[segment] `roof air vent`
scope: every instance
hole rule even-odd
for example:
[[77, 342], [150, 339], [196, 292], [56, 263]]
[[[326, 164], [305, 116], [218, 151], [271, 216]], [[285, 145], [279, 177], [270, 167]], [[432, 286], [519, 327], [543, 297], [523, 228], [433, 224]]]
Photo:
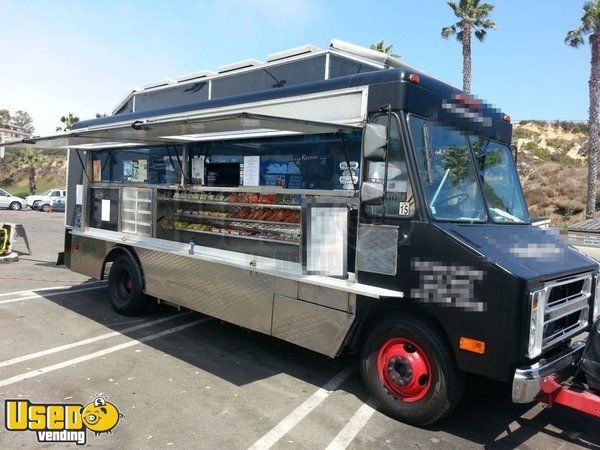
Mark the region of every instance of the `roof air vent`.
[[177, 79], [178, 84], [179, 83], [189, 81], [197, 79], [210, 77], [216, 75], [216, 73], [211, 71], [206, 70], [202, 70], [204, 71], [197, 72], [183, 76]]
[[267, 56], [267, 62], [271, 62], [299, 55], [321, 51], [321, 49], [311, 44], [307, 44], [301, 46], [273, 53]]
[[217, 69], [219, 74], [233, 71], [241, 69], [255, 66], [259, 66], [263, 64], [261, 61], [254, 59], [249, 59], [221, 66]]

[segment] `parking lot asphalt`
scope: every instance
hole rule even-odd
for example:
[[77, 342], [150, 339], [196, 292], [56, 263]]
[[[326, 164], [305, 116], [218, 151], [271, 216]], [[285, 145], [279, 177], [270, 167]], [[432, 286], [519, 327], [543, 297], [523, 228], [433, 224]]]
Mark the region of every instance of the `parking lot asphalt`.
[[[0, 399], [27, 399], [35, 403], [46, 402], [87, 403], [100, 392], [124, 414], [112, 434], [87, 435], [87, 445], [110, 448], [333, 448], [515, 448], [600, 448], [600, 422], [559, 407], [547, 408], [537, 405], [515, 405], [510, 402], [510, 386], [470, 376], [462, 403], [452, 416], [425, 430], [403, 424], [376, 411], [360, 381], [356, 358], [350, 355], [334, 360], [313, 352], [197, 313], [154, 304], [141, 318], [118, 316], [110, 306], [105, 285], [54, 265], [57, 252], [62, 249], [63, 214], [25, 212], [0, 211], [0, 221], [24, 223], [32, 248], [32, 255], [22, 255], [19, 262], [0, 265]], [[75, 444], [38, 443], [34, 431], [15, 432], [1, 429], [0, 448], [58, 448]], [[3, 406], [0, 421], [6, 421]]]

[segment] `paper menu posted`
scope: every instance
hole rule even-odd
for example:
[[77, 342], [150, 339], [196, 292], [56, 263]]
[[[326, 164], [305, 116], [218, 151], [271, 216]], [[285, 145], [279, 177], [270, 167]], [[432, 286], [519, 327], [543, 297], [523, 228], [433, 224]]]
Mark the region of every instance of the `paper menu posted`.
[[104, 221], [110, 221], [110, 211], [111, 201], [108, 199], [102, 199], [101, 202], [101, 220]]
[[244, 159], [243, 186], [259, 186], [260, 180], [260, 156], [245, 156]]
[[83, 185], [79, 184], [77, 184], [76, 187], [76, 205], [82, 205], [83, 197]]
[[204, 154], [196, 157], [192, 158], [192, 177], [193, 181], [197, 183], [204, 184], [204, 178], [205, 158]]
[[93, 163], [92, 178], [93, 182], [100, 182], [101, 180], [101, 161], [99, 160], [94, 160]]

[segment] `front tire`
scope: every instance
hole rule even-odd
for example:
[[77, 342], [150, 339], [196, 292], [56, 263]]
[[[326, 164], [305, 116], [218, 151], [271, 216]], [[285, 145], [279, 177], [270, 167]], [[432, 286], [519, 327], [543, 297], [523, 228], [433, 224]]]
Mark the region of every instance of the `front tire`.
[[112, 264], [109, 274], [108, 285], [112, 305], [116, 312], [123, 315], [130, 316], [139, 315], [145, 310], [149, 303], [148, 298], [143, 291], [143, 279], [138, 264], [129, 257], [125, 256], [118, 256]]
[[10, 203], [9, 207], [11, 210], [18, 211], [22, 209], [22, 206], [20, 202], [15, 202], [17, 201]]
[[387, 414], [403, 422], [419, 426], [429, 425], [439, 420], [451, 412], [459, 403], [464, 387], [464, 374], [458, 370], [452, 350], [436, 327], [425, 320], [411, 316], [393, 315], [376, 326], [368, 337], [363, 348], [361, 363], [361, 374], [364, 382], [378, 406]]
[[43, 206], [42, 204], [41, 210], [44, 212], [49, 212], [50, 210], [50, 205], [48, 204], [44, 204]]

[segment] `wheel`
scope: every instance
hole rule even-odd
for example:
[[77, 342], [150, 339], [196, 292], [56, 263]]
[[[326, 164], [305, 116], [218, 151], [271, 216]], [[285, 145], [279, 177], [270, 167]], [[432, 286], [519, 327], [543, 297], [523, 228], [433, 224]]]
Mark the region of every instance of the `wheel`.
[[143, 282], [141, 273], [137, 263], [127, 256], [119, 256], [112, 264], [109, 274], [108, 286], [111, 299], [111, 303], [116, 312], [128, 316], [141, 314], [149, 303], [148, 298], [143, 291]]
[[35, 210], [38, 209], [40, 203], [39, 199], [38, 201], [34, 201], [31, 207], [31, 208]]
[[10, 203], [9, 207], [12, 211], [13, 210], [17, 211], [22, 209], [22, 206], [20, 202], [15, 201], [15, 202]]
[[464, 387], [464, 374], [458, 370], [451, 348], [436, 328], [425, 320], [411, 316], [392, 315], [376, 326], [367, 338], [363, 349], [361, 361], [361, 374], [363, 381], [377, 404], [387, 414], [401, 421], [414, 425], [422, 426], [434, 423], [452, 411], [460, 401]]
[[43, 204], [41, 208], [41, 210], [45, 212], [49, 212], [50, 210], [50, 205], [48, 204]]

